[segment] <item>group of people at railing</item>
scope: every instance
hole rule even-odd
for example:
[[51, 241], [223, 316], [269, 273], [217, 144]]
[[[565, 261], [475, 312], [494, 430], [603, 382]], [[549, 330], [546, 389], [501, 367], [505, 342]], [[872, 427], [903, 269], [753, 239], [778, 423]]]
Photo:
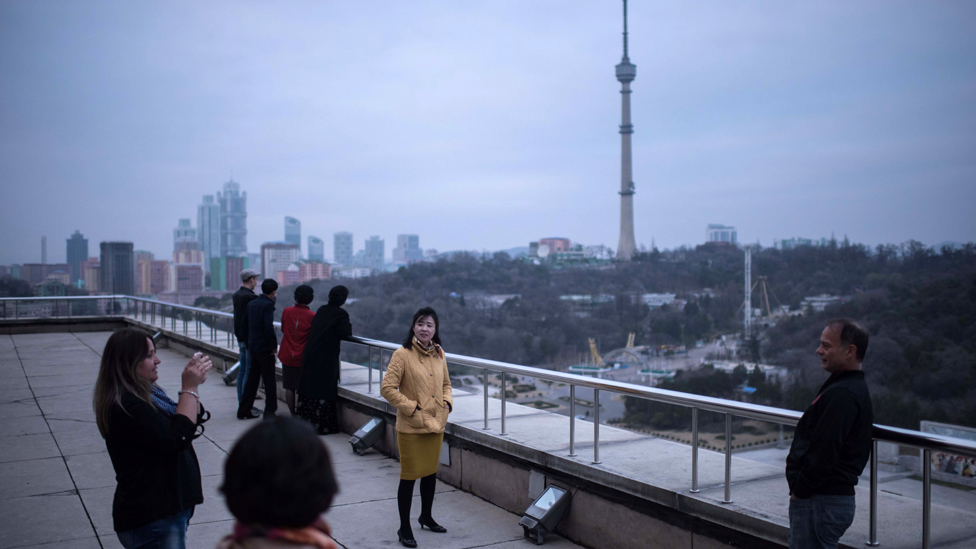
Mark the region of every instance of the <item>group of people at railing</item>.
[[[258, 410], [253, 407], [260, 382], [265, 386], [264, 420], [237, 441], [225, 462], [221, 492], [237, 521], [232, 531], [217, 545], [221, 549], [306, 548], [336, 548], [322, 515], [329, 507], [338, 488], [328, 451], [318, 436], [339, 431], [337, 408], [340, 341], [353, 333], [348, 314], [342, 307], [350, 293], [343, 285], [331, 288], [328, 303], [312, 313], [308, 306], [314, 298], [313, 288], [303, 285], [295, 290], [295, 305], [282, 313], [282, 341], [279, 347], [273, 321], [278, 284], [272, 278], [261, 282], [261, 295], [255, 294], [258, 273], [248, 269], [241, 272], [242, 286], [234, 295], [234, 326], [239, 348], [237, 419], [256, 419]], [[201, 437], [211, 416], [201, 401], [199, 390], [212, 366], [211, 359], [197, 352], [184, 367], [176, 402], [157, 385], [159, 360], [153, 340], [140, 330], [125, 327], [112, 334], [105, 347], [93, 398], [97, 423], [110, 455], [118, 481], [112, 509], [114, 529], [125, 548], [184, 548], [187, 528], [195, 507], [203, 502], [201, 475], [192, 440]], [[448, 531], [432, 517], [436, 475], [446, 422], [454, 404], [445, 355], [440, 346], [439, 319], [432, 308], [417, 311], [402, 347], [394, 352], [382, 384], [381, 394], [397, 409], [396, 432], [401, 471], [397, 497], [400, 522], [397, 539], [405, 547], [418, 547], [409, 521], [415, 482], [420, 479], [421, 506], [419, 525], [439, 534]], [[277, 417], [275, 352], [282, 363], [287, 406], [293, 417]]]
[[[219, 549], [282, 547], [336, 548], [321, 514], [327, 510], [338, 487], [327, 450], [317, 435], [338, 432], [337, 397], [340, 341], [353, 333], [348, 314], [342, 307], [350, 292], [343, 286], [332, 287], [327, 304], [312, 313], [308, 306], [315, 296], [310, 286], [295, 289], [295, 305], [283, 310], [281, 347], [272, 323], [278, 284], [270, 278], [261, 282], [261, 295], [256, 295], [257, 272], [244, 270], [241, 289], [234, 295], [234, 318], [242, 365], [238, 377], [238, 419], [258, 418], [253, 406], [259, 384], [263, 379], [266, 395], [264, 421], [246, 433], [234, 446], [226, 462], [222, 491], [237, 522]], [[106, 344], [93, 397], [98, 427], [104, 439], [119, 481], [113, 504], [114, 528], [123, 547], [184, 548], [187, 527], [195, 506], [203, 501], [200, 472], [192, 442], [202, 435], [210, 415], [201, 402], [199, 390], [213, 364], [198, 352], [184, 368], [176, 402], [157, 385], [159, 360], [152, 339], [136, 328], [116, 330]], [[852, 320], [836, 320], [824, 327], [817, 350], [823, 369], [831, 374], [797, 425], [786, 468], [789, 493], [790, 548], [835, 547], [854, 519], [854, 488], [871, 452], [872, 407], [862, 368], [869, 334]], [[415, 481], [420, 480], [421, 505], [420, 526], [441, 534], [448, 531], [433, 519], [432, 510], [440, 451], [453, 400], [445, 355], [441, 347], [438, 315], [429, 307], [415, 313], [405, 341], [393, 354], [381, 384], [381, 394], [396, 408], [397, 446], [402, 469], [397, 494], [399, 517], [398, 541], [409, 548], [418, 546], [409, 520]], [[276, 417], [275, 351], [282, 363], [286, 403], [294, 418]]]

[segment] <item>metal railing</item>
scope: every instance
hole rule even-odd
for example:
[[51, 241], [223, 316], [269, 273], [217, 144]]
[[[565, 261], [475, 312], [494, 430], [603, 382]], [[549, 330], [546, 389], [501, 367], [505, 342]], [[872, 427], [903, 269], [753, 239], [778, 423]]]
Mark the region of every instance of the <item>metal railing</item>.
[[[795, 411], [668, 390], [603, 379], [594, 378], [456, 354], [446, 353], [447, 363], [482, 370], [484, 386], [484, 430], [489, 430], [488, 372], [501, 374], [500, 399], [501, 411], [499, 436], [506, 436], [506, 373], [569, 385], [570, 390], [569, 457], [575, 457], [575, 423], [576, 387], [584, 387], [594, 390], [594, 439], [592, 464], [600, 465], [600, 433], [599, 402], [601, 391], [691, 408], [692, 414], [692, 448], [691, 493], [698, 493], [699, 415], [701, 411], [725, 414], [725, 438], [724, 497], [721, 503], [731, 503], [732, 437], [732, 417], [739, 417], [792, 426], [796, 425], [803, 414]], [[187, 336], [190, 324], [194, 324], [196, 338], [203, 337], [205, 318], [210, 320], [210, 343], [219, 344], [218, 322], [229, 323], [226, 336], [228, 348], [233, 344], [233, 314], [224, 312], [173, 304], [147, 298], [119, 295], [109, 296], [84, 296], [17, 298], [0, 298], [0, 318], [8, 319], [8, 311], [13, 311], [15, 318], [29, 318], [19, 314], [29, 302], [54, 303], [42, 316], [71, 316], [71, 306], [59, 307], [60, 302], [98, 300], [100, 307], [108, 303], [115, 316], [133, 316], [155, 326], [157, 315], [163, 328], [169, 318], [171, 331], [178, 332], [178, 325]], [[976, 443], [960, 439], [875, 424], [872, 431], [873, 449], [870, 460], [870, 517], [868, 546], [878, 546], [877, 531], [878, 517], [878, 442], [888, 442], [922, 450], [923, 488], [923, 548], [930, 548], [931, 520], [931, 455], [933, 451], [976, 456]], [[367, 347], [368, 393], [373, 393], [373, 369], [379, 370], [381, 380], [385, 369], [375, 355], [395, 351], [401, 345], [352, 335], [346, 341]], [[274, 324], [280, 331], [280, 322]]]

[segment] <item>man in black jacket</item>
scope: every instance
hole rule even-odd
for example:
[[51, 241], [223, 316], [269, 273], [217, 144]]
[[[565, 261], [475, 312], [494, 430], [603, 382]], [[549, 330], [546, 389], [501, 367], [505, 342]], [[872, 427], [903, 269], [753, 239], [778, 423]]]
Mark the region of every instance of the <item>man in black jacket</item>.
[[797, 424], [787, 461], [786, 474], [790, 490], [790, 549], [821, 548], [836, 548], [842, 535], [853, 522], [855, 510], [854, 487], [868, 460], [872, 445], [873, 412], [869, 393], [861, 368], [869, 338], [867, 331], [850, 319], [832, 320], [823, 331], [817, 353], [821, 357], [821, 367], [831, 374]]
[[247, 306], [252, 301], [258, 297], [253, 291], [257, 284], [258, 272], [251, 269], [245, 269], [241, 272], [242, 286], [233, 295], [234, 327], [235, 335], [239, 345], [239, 365], [236, 384], [239, 404], [243, 398], [243, 393], [250, 365], [250, 358], [247, 346], [247, 334], [244, 328], [244, 318]]
[[275, 365], [275, 354], [277, 350], [277, 336], [273, 325], [275, 305], [278, 283], [273, 279], [266, 279], [261, 283], [262, 294], [247, 305], [243, 326], [247, 336], [247, 347], [252, 361], [242, 400], [240, 401], [237, 415], [238, 419], [249, 419], [257, 417], [250, 412], [261, 380], [265, 387], [265, 402], [264, 419], [269, 419], [275, 416], [277, 404]]

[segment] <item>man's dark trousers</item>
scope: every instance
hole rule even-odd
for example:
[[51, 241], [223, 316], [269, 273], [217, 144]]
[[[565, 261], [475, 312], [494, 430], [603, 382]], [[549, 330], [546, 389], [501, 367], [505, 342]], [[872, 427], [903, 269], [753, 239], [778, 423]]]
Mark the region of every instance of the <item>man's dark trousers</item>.
[[244, 394], [238, 409], [238, 419], [250, 415], [258, 389], [259, 383], [263, 382], [265, 390], [265, 400], [264, 419], [274, 418], [277, 407], [275, 364], [275, 353], [251, 353], [251, 363], [244, 389]]

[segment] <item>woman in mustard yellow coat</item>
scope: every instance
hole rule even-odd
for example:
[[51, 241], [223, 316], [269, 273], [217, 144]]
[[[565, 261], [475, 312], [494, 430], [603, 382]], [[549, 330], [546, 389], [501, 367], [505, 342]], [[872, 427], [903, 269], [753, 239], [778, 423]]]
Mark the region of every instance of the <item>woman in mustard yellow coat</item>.
[[431, 514], [440, 452], [448, 416], [452, 409], [452, 392], [445, 356], [440, 344], [438, 316], [432, 308], [424, 307], [414, 315], [410, 331], [402, 347], [394, 352], [381, 385], [381, 395], [397, 409], [396, 432], [401, 465], [401, 478], [398, 493], [400, 528], [397, 533], [400, 542], [407, 547], [417, 547], [409, 521], [415, 481], [419, 478], [422, 508], [419, 520], [420, 525], [438, 533], [448, 531], [435, 522]]

